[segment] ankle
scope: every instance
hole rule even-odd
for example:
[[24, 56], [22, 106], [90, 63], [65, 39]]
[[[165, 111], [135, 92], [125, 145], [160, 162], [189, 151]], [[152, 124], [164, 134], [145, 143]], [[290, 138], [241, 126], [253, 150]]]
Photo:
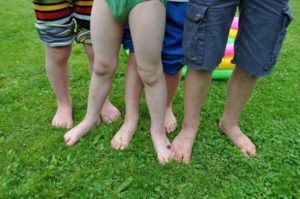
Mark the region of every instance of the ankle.
[[108, 105], [112, 104], [111, 103], [109, 99], [107, 98], [106, 98], [103, 104], [103, 106]]
[[166, 137], [166, 132], [164, 130], [160, 131], [156, 131], [150, 130], [152, 139], [161, 139]]
[[98, 117], [99, 118], [86, 116], [85, 117], [82, 121], [82, 123], [83, 123], [88, 126], [96, 127], [99, 123], [100, 122], [100, 118]]
[[56, 104], [57, 102], [57, 107], [60, 108], [71, 108], [72, 104], [71, 99], [67, 99], [69, 100], [57, 100], [57, 101]]
[[221, 127], [230, 126], [236, 126], [238, 125], [238, 121], [236, 120], [230, 119], [223, 116], [220, 120], [219, 122], [219, 126]]
[[131, 121], [135, 122], [138, 121], [139, 118], [138, 113], [136, 114], [125, 114], [125, 120], [127, 121]]
[[196, 121], [192, 122], [183, 121], [182, 128], [183, 129], [190, 130], [194, 130], [199, 128], [200, 122]]
[[124, 122], [121, 127], [122, 129], [127, 131], [131, 131], [135, 132], [137, 127], [137, 123], [133, 123], [132, 121], [124, 121]]

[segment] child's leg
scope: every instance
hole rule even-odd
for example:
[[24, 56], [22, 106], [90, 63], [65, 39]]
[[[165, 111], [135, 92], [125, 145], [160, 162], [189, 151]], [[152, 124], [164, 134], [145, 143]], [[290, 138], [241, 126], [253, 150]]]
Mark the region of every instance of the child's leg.
[[211, 81], [211, 72], [193, 70], [189, 69], [186, 78], [185, 82], [184, 105], [184, 119], [182, 129], [172, 143], [171, 149], [175, 154], [175, 159], [180, 162], [182, 161], [186, 163], [190, 161], [193, 144], [196, 137], [197, 131], [199, 126], [200, 116], [200, 112], [203, 105], [208, 92]]
[[[255, 87], [258, 77], [264, 76], [270, 73], [276, 62], [281, 46], [286, 34], [286, 30], [292, 19], [291, 11], [289, 7], [288, 0], [277, 1], [267, 0], [263, 1], [257, 0], [253, 0], [249, 1], [240, 1], [240, 16], [239, 33], [236, 39], [235, 46], [235, 56], [234, 61], [238, 66], [233, 73], [232, 77], [228, 83], [227, 100], [223, 116], [220, 122], [220, 127], [235, 144], [240, 148], [242, 153], [246, 155], [256, 155], [256, 147], [252, 142], [241, 130], [238, 125], [239, 116], [243, 108]], [[259, 7], [263, 9], [255, 10]], [[252, 35], [256, 35], [256, 37], [252, 37]], [[263, 26], [260, 24], [266, 24]]]
[[71, 46], [59, 47], [50, 47], [46, 46], [46, 68], [49, 80], [54, 91], [56, 96], [57, 104], [57, 110], [55, 115], [52, 121], [52, 125], [56, 127], [68, 128], [72, 127], [73, 122], [72, 115], [72, 105], [71, 98], [69, 94], [68, 81], [68, 59], [70, 55], [71, 50]]
[[141, 93], [143, 89], [143, 84], [137, 72], [137, 65], [134, 53], [130, 53], [128, 60], [128, 63], [126, 68], [125, 97], [125, 105], [126, 109], [125, 120], [123, 124], [119, 130], [112, 139], [111, 144], [113, 148], [119, 150], [123, 150], [127, 148], [130, 142], [132, 137], [135, 133], [138, 121], [138, 117], [139, 105]]
[[257, 79], [253, 76], [251, 76], [243, 70], [237, 67], [228, 83], [226, 104], [223, 116], [219, 124], [220, 127], [233, 142], [240, 148], [242, 153], [246, 155], [255, 155], [256, 151], [256, 147], [247, 136], [243, 134], [238, 125], [238, 120], [241, 112], [243, 108], [250, 96], [255, 87]]
[[69, 96], [68, 83], [68, 60], [71, 50], [71, 45], [75, 36], [73, 33], [75, 26], [74, 22], [71, 20], [72, 16], [71, 12], [67, 12], [71, 10], [72, 5], [63, 1], [57, 2], [56, 6], [52, 6], [51, 2], [40, 0], [34, 0], [33, 5], [37, 20], [35, 24], [37, 31], [39, 34], [40, 38], [46, 46], [45, 64], [49, 80], [56, 96], [57, 104], [57, 111], [52, 121], [52, 125], [58, 127], [70, 128], [73, 122], [72, 115], [72, 106], [71, 97]]
[[83, 44], [85, 52], [87, 56], [89, 64], [89, 72], [92, 73], [93, 69], [94, 54], [92, 45], [90, 44]]
[[159, 0], [153, 0], [138, 4], [138, 5], [133, 8], [129, 16], [129, 20], [135, 51], [138, 68], [138, 72], [145, 86], [146, 96], [151, 119], [151, 134], [158, 157], [159, 161], [162, 163], [167, 163], [172, 156], [168, 147], [170, 143], [166, 135], [164, 128], [164, 120], [166, 105], [166, 85], [162, 69], [161, 58], [161, 51], [164, 32], [165, 16], [165, 8]]
[[167, 3], [166, 12], [166, 24], [164, 40], [163, 44], [162, 57], [163, 66], [167, 85], [167, 105], [164, 125], [167, 133], [175, 131], [177, 124], [177, 120], [172, 110], [172, 101], [177, 89], [177, 87], [181, 77], [181, 73], [183, 54], [182, 43], [183, 35], [184, 23], [186, 16], [185, 12], [186, 10], [187, 2], [173, 2], [171, 1]]
[[[101, 113], [100, 113], [102, 121], [105, 123], [109, 124], [118, 120], [121, 114], [119, 110], [111, 103], [108, 97], [107, 97], [101, 110]], [[93, 52], [92, 45], [88, 44], [84, 44], [84, 48], [87, 55], [89, 62], [89, 66], [91, 74], [92, 73], [93, 67], [94, 54]]]
[[173, 75], [171, 75], [165, 74], [166, 83], [167, 87], [167, 105], [165, 115], [165, 119], [164, 126], [167, 133], [171, 133], [171, 132], [175, 131], [175, 130], [177, 126], [177, 120], [173, 112], [172, 108], [172, 104], [173, 98], [176, 92], [181, 76], [181, 72], [180, 70], [177, 74]]
[[185, 84], [184, 105], [184, 119], [182, 129], [178, 136], [174, 140], [171, 147], [175, 154], [176, 160], [185, 162], [189, 162], [191, 157], [192, 148], [200, 122], [200, 112], [208, 92], [209, 87], [211, 83], [211, 73], [219, 63], [223, 56], [231, 23], [235, 13], [237, 5], [240, 1], [213, 1], [205, 0], [197, 1], [191, 0], [188, 4], [186, 12], [186, 16], [185, 27], [183, 35], [184, 61], [189, 68], [187, 75]]
[[84, 120], [75, 127], [65, 134], [65, 141], [67, 145], [73, 145], [84, 135], [97, 125], [102, 107], [112, 86], [112, 79], [118, 64], [119, 49], [122, 37], [123, 25], [115, 20], [112, 15], [105, 1], [95, 1], [93, 6], [91, 22], [91, 35], [95, 57], [94, 58], [94, 68], [90, 84], [88, 102], [87, 112]]
[[[134, 54], [132, 52], [129, 56], [128, 63], [126, 70], [125, 98], [126, 110], [125, 121], [120, 129], [115, 135], [111, 143], [113, 148], [119, 150], [117, 149], [123, 150], [127, 148], [131, 140], [131, 139], [135, 132], [137, 126], [138, 120], [139, 101], [141, 93], [143, 89], [143, 84], [137, 72], [137, 66]], [[175, 75], [169, 75], [165, 74], [167, 86], [167, 105], [164, 125], [167, 132], [172, 132], [176, 129], [177, 123], [176, 117], [174, 115], [172, 109], [172, 99], [175, 94], [181, 75], [180, 71]]]

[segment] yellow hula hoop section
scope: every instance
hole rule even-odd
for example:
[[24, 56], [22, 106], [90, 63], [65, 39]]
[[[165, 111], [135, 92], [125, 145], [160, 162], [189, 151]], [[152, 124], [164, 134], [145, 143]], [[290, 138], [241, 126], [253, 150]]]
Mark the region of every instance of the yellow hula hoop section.
[[234, 29], [231, 28], [229, 34], [229, 38], [236, 38], [238, 30]]
[[221, 62], [217, 68], [218, 69], [234, 69], [236, 65], [232, 63], [231, 64], [231, 60], [234, 58], [232, 57], [224, 57]]

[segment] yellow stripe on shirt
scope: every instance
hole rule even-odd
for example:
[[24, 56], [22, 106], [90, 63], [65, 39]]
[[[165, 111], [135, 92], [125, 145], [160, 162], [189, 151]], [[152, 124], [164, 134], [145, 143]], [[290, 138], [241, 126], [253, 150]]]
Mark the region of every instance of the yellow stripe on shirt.
[[93, 5], [93, 1], [75, 1], [74, 4], [80, 6], [92, 6]]
[[44, 11], [53, 11], [62, 9], [70, 7], [74, 6], [73, 5], [69, 3], [61, 3], [63, 4], [51, 5], [40, 5], [34, 4], [34, 8], [35, 10]]

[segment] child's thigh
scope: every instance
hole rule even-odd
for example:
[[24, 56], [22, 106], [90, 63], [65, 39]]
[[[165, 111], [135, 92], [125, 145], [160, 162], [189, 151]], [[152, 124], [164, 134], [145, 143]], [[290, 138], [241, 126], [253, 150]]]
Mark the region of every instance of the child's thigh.
[[157, 0], [150, 1], [144, 2], [137, 5], [133, 8], [129, 15], [129, 23], [133, 42], [137, 61], [139, 65], [150, 64], [156, 64], [160, 62], [162, 45], [163, 41], [165, 26], [165, 8], [161, 1]]
[[94, 2], [91, 18], [91, 35], [93, 46], [95, 57], [98, 61], [100, 59], [105, 61], [114, 60], [118, 59], [119, 50], [122, 38], [123, 30], [123, 23], [116, 21], [113, 17], [105, 1], [103, 0], [99, 0]]

